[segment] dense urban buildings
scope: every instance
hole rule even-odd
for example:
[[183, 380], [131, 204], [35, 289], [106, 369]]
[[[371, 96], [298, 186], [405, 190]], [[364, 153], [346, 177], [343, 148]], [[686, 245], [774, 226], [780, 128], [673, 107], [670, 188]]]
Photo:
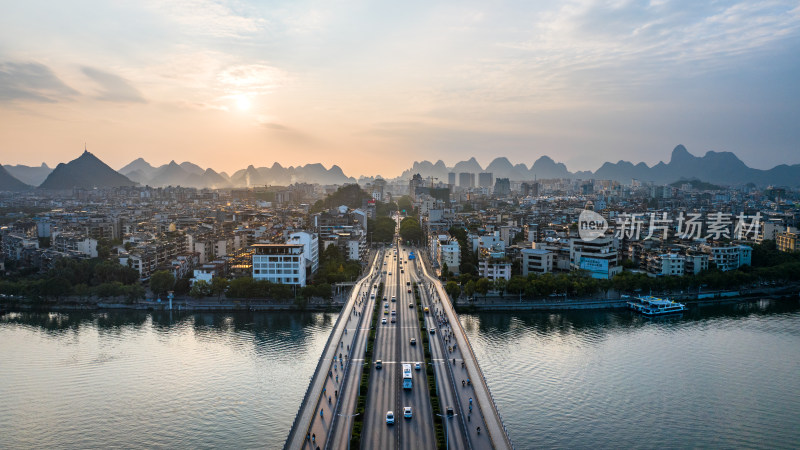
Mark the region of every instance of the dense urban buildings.
[[[641, 274], [652, 278], [697, 276], [709, 271], [730, 272], [755, 264], [757, 247], [767, 243], [780, 252], [797, 252], [798, 192], [791, 189], [758, 188], [751, 185], [724, 187], [685, 182], [662, 185], [632, 179], [628, 184], [611, 180], [563, 178], [515, 180], [488, 172], [447, 172], [447, 181], [414, 173], [406, 179], [365, 179], [358, 185], [345, 186], [298, 183], [286, 186], [218, 189], [171, 187], [123, 186], [55, 192], [40, 190], [0, 196], [0, 205], [6, 213], [0, 233], [1, 264], [5, 273], [47, 273], [64, 260], [105, 260], [131, 270], [145, 287], [158, 272], [168, 272], [177, 280], [187, 280], [188, 286], [244, 277], [300, 288], [327, 279], [317, 275], [325, 261], [365, 262], [371, 248], [382, 245], [387, 239], [376, 225], [378, 218], [396, 214], [416, 220], [422, 234], [414, 238], [441, 277], [454, 280], [463, 288], [472, 280], [486, 279], [493, 292], [501, 293], [517, 277], [536, 277], [575, 274], [607, 282], [624, 273]], [[581, 218], [590, 212], [601, 227], [598, 235], [589, 235]], [[14, 209], [28, 211], [15, 216]]]

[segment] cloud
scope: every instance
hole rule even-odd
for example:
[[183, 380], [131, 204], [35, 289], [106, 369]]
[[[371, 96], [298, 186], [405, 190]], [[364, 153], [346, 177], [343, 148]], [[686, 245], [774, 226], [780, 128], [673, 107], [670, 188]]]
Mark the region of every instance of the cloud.
[[278, 131], [291, 131], [291, 129], [283, 125], [275, 123], [262, 123], [262, 126], [268, 129]]
[[100, 91], [96, 98], [100, 100], [115, 102], [147, 103], [140, 91], [120, 76], [90, 67], [82, 67], [82, 72], [100, 86]]
[[146, 4], [161, 15], [178, 24], [181, 30], [189, 35], [202, 36], [209, 36], [219, 38], [241, 38], [258, 32], [265, 24], [264, 20], [251, 14], [250, 9], [245, 3], [237, 2], [202, 0], [178, 0], [169, 2], [155, 1]]
[[306, 146], [319, 144], [319, 141], [313, 136], [298, 129], [274, 122], [268, 117], [258, 117], [258, 124], [262, 127], [267, 130], [269, 138], [288, 145], [299, 145]]
[[6, 62], [0, 64], [0, 102], [8, 102], [20, 100], [43, 102], [56, 102], [72, 98], [79, 93], [67, 85], [59, 79], [49, 67], [38, 63], [28, 63]]
[[284, 84], [288, 76], [281, 70], [271, 66], [260, 64], [250, 64], [248, 65], [237, 65], [229, 67], [218, 74], [217, 80], [223, 87], [227, 91], [233, 93], [245, 93], [254, 94], [267, 93]]

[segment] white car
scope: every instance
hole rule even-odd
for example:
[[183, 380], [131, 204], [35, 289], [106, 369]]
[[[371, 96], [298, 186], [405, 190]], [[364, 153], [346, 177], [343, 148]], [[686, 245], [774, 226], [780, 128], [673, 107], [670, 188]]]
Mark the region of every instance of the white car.
[[415, 370], [421, 370], [421, 364], [420, 362], [416, 362], [415, 365]]
[[394, 420], [394, 415], [393, 411], [387, 411], [386, 416], [386, 423], [389, 424], [394, 424], [395, 418]]
[[387, 324], [387, 321], [385, 317], [383, 318], [382, 319], [382, 324], [385, 325]]
[[412, 417], [412, 409], [410, 406], [406, 406], [405, 408], [404, 406], [404, 418], [409, 419], [413, 418]]

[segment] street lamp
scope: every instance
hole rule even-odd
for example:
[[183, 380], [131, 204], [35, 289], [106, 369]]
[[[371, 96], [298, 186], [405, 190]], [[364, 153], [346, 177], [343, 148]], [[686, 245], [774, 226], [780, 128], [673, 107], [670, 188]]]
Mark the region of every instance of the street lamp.
[[451, 416], [442, 415], [437, 413], [436, 415], [443, 418], [445, 422], [445, 426], [446, 444], [446, 449], [449, 449], [449, 440], [448, 425], [447, 419], [453, 417], [457, 416], [459, 414], [454, 414]]

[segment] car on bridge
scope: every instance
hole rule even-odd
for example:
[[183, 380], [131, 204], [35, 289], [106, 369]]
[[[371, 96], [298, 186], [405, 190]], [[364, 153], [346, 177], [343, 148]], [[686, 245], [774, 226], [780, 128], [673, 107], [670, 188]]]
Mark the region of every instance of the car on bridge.
[[420, 362], [416, 362], [415, 365], [415, 370], [421, 370], [421, 364]]
[[381, 369], [382, 367], [382, 360], [376, 360], [375, 364], [375, 368], [377, 369]]
[[395, 420], [393, 411], [387, 411], [386, 416], [386, 423], [389, 424], [394, 424]]
[[383, 318], [382, 319], [382, 324], [385, 325], [387, 324], [387, 321], [385, 317]]
[[413, 418], [412, 417], [412, 409], [410, 406], [406, 406], [405, 408], [404, 406], [404, 418], [409, 419]]
[[410, 338], [410, 342], [409, 340], [410, 345], [416, 345], [416, 339], [414, 338]]

